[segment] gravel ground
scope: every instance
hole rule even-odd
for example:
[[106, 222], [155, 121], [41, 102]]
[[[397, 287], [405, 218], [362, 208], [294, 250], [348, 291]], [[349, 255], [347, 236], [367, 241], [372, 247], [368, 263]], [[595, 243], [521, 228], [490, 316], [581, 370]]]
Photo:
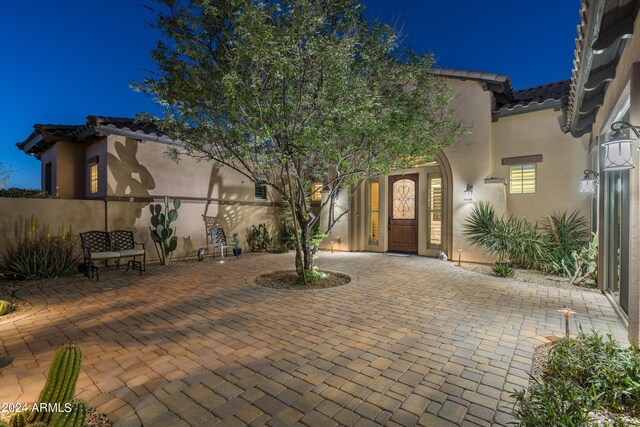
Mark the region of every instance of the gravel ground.
[[306, 286], [300, 283], [296, 271], [277, 271], [279, 272], [264, 274], [256, 277], [255, 281], [257, 285], [279, 289], [293, 289], [297, 290], [314, 289], [324, 289], [343, 285], [351, 281], [350, 277], [342, 274], [328, 272], [324, 272], [327, 276], [325, 279], [310, 283]]
[[34, 284], [36, 282], [30, 281], [4, 280], [0, 279], [0, 300], [10, 301], [12, 307], [11, 311], [0, 317], [0, 322], [11, 318], [21, 313], [30, 309], [33, 305], [27, 301], [15, 297], [14, 293], [20, 289]]
[[[546, 275], [537, 270], [515, 269], [515, 276], [510, 280], [515, 280], [523, 282], [565, 289], [573, 289], [577, 288], [586, 292], [601, 292], [597, 289], [597, 285], [593, 284], [590, 286], [584, 286], [570, 285], [570, 278], [556, 276]], [[475, 264], [463, 264], [459, 267], [483, 274], [493, 276], [491, 265]]]

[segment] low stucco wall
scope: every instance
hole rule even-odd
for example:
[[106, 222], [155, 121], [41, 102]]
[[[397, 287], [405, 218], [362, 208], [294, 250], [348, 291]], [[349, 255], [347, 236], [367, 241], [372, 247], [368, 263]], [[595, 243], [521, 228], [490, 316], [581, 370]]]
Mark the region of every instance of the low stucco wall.
[[[117, 229], [132, 230], [136, 241], [146, 243], [148, 262], [156, 262], [158, 257], [149, 232], [150, 218], [149, 201], [110, 201], [55, 199], [0, 198], [0, 253], [5, 253], [9, 245], [14, 243], [23, 235], [25, 224], [34, 214], [41, 226], [49, 224], [52, 236], [60, 236], [62, 226], [72, 226], [75, 240], [79, 247], [80, 242], [78, 233], [93, 230], [113, 230]], [[183, 200], [179, 212], [178, 220], [172, 224], [179, 239], [178, 247], [172, 259], [195, 258], [199, 247], [208, 248], [208, 255], [211, 255], [202, 215], [215, 217], [217, 226], [224, 228], [230, 242], [232, 234], [238, 232], [242, 246], [246, 248], [246, 239], [248, 230], [251, 226], [266, 223], [272, 235], [277, 235], [281, 209], [272, 203], [224, 202], [210, 202], [198, 200]], [[161, 199], [154, 202], [162, 204]]]
[[104, 230], [104, 201], [56, 199], [1, 198], [0, 199], [0, 253], [5, 253], [9, 245], [13, 244], [23, 235], [26, 222], [34, 215], [38, 220], [40, 226], [49, 225], [52, 236], [60, 236], [63, 224], [66, 228], [71, 224], [75, 240], [79, 244], [78, 231]]
[[[178, 239], [178, 246], [173, 255], [173, 259], [195, 258], [199, 248], [207, 248], [207, 256], [211, 256], [211, 246], [208, 241], [203, 215], [215, 217], [215, 225], [224, 228], [229, 244], [233, 233], [238, 233], [242, 247], [247, 248], [246, 240], [250, 226], [266, 223], [272, 236], [276, 236], [278, 231], [277, 225], [281, 211], [278, 207], [268, 204], [251, 204], [227, 202], [209, 202], [197, 200], [183, 200], [178, 212], [178, 220], [171, 224]], [[108, 206], [108, 229], [125, 229], [134, 231], [135, 240], [146, 244], [148, 260], [157, 261], [158, 257], [149, 230], [151, 214], [149, 208], [149, 203], [118, 201], [109, 201]], [[164, 208], [163, 200], [159, 199], [154, 202], [160, 204]]]

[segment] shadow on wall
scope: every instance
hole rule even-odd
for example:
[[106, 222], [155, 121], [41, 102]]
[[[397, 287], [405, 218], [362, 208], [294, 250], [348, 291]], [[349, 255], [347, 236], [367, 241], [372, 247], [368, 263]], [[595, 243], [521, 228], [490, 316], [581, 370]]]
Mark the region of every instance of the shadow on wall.
[[[139, 142], [132, 139], [127, 138], [124, 144], [120, 142], [116, 142], [114, 146], [116, 154], [111, 153], [107, 153], [109, 170], [113, 176], [116, 184], [115, 188], [108, 187], [109, 195], [121, 196], [146, 197], [150, 196], [150, 191], [156, 187], [155, 181], [149, 170], [138, 161], [137, 156]], [[110, 224], [113, 229], [131, 229], [135, 232], [135, 221], [142, 216], [142, 209], [146, 208], [147, 204], [143, 203], [132, 203], [133, 209], [125, 209], [119, 210], [117, 217], [112, 219]]]
[[[239, 196], [243, 194], [243, 190], [242, 186], [237, 184], [232, 186], [223, 184], [223, 170], [213, 165], [211, 171], [209, 180], [207, 200], [203, 216], [206, 217], [203, 223], [205, 230], [205, 236], [208, 242], [208, 227], [216, 227], [223, 228], [229, 239], [232, 232], [238, 232], [241, 236], [245, 231], [236, 229], [247, 217], [247, 211], [251, 209], [250, 207], [237, 203], [222, 204], [211, 199], [240, 201]], [[214, 194], [214, 190], [217, 190], [217, 194]], [[244, 179], [240, 184], [245, 183]]]

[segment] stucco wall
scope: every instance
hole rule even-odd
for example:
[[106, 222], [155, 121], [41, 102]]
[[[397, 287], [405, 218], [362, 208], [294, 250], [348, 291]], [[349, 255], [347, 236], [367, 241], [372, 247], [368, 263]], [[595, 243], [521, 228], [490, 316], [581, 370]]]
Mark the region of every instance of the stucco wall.
[[74, 239], [79, 246], [78, 232], [92, 230], [104, 230], [104, 202], [100, 201], [49, 199], [0, 198], [0, 253], [5, 253], [8, 246], [13, 243], [23, 235], [25, 222], [29, 220], [32, 214], [37, 218], [42, 228], [46, 224], [50, 225], [51, 236], [60, 236], [63, 223], [67, 227], [71, 224], [74, 235]]
[[547, 215], [557, 212], [578, 210], [590, 222], [590, 196], [579, 193], [579, 182], [582, 178], [588, 152], [588, 143], [562, 132], [559, 123], [563, 118], [562, 112], [548, 109], [501, 118], [493, 124], [493, 150], [494, 169], [492, 175], [498, 178], [505, 178], [508, 184], [510, 166], [500, 164], [503, 158], [542, 154], [544, 160], [536, 164], [536, 192], [532, 194], [510, 194], [506, 185], [506, 213], [530, 221], [540, 221]]
[[473, 203], [464, 201], [463, 194], [467, 184], [473, 185], [473, 202], [484, 201], [493, 204], [499, 214], [504, 212], [504, 190], [500, 184], [485, 184], [484, 179], [490, 176], [491, 162], [491, 140], [492, 136], [491, 115], [492, 96], [490, 91], [484, 91], [478, 82], [468, 81], [448, 80], [455, 92], [455, 97], [450, 106], [453, 117], [469, 129], [469, 134], [465, 136], [451, 148], [445, 150], [445, 155], [451, 167], [453, 179], [452, 186], [452, 198], [453, 210], [452, 223], [453, 245], [450, 255], [457, 255], [457, 249], [463, 249], [462, 259], [466, 261], [487, 262], [492, 260], [485, 252], [472, 247], [467, 242], [463, 233], [463, 229], [466, 218], [473, 208]]
[[179, 240], [178, 250], [174, 254], [174, 258], [194, 257], [199, 247], [208, 247], [202, 215], [216, 217], [217, 225], [223, 227], [229, 239], [234, 232], [239, 233], [242, 244], [246, 245], [247, 229], [252, 225], [266, 223], [274, 236], [277, 232], [278, 215], [281, 211], [271, 192], [265, 200], [255, 198], [255, 184], [243, 175], [227, 167], [217, 167], [211, 162], [199, 161], [185, 155], [178, 163], [164, 156], [168, 146], [153, 142], [139, 142], [133, 139], [117, 136], [109, 136], [106, 146], [107, 169], [108, 229], [123, 228], [133, 230], [140, 241], [148, 244], [148, 252], [152, 259], [158, 258], [149, 235], [150, 213], [148, 207], [151, 202], [162, 204], [163, 197], [180, 198], [182, 202], [176, 227]]
[[138, 142], [134, 139], [117, 136], [109, 136], [107, 145], [108, 171], [107, 183], [108, 187], [107, 196], [130, 197], [162, 196], [166, 194], [177, 195], [184, 198], [191, 197], [243, 201], [260, 201], [255, 199], [255, 184], [238, 172], [226, 167], [217, 167], [210, 161], [199, 161], [184, 155], [178, 163], [165, 156], [167, 146], [156, 142]]

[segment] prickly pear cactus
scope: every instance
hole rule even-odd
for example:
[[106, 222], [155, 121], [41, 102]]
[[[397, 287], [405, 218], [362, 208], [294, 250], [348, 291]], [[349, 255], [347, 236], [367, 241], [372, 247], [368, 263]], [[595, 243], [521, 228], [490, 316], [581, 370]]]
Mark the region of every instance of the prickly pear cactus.
[[83, 427], [87, 418], [88, 411], [86, 403], [80, 400], [74, 400], [70, 412], [58, 412], [53, 416], [49, 427]]
[[0, 316], [1, 316], [7, 313], [11, 310], [11, 306], [12, 307], [10, 302], [4, 300], [0, 300]]
[[[79, 347], [74, 345], [66, 345], [57, 351], [52, 364], [45, 385], [38, 399], [38, 403], [57, 404], [62, 405], [72, 400], [74, 396], [82, 358], [82, 353]], [[46, 411], [34, 411], [28, 418], [29, 423], [42, 422], [49, 424], [54, 413]]]
[[164, 196], [164, 212], [160, 204], [153, 204], [149, 206], [151, 214], [151, 222], [153, 229], [150, 225], [151, 236], [156, 246], [161, 263], [165, 265], [169, 263], [171, 254], [177, 248], [178, 238], [174, 234], [175, 229], [169, 226], [178, 219], [178, 210], [181, 205], [181, 200], [176, 197], [173, 201], [173, 209], [170, 209], [169, 200], [169, 196]]

